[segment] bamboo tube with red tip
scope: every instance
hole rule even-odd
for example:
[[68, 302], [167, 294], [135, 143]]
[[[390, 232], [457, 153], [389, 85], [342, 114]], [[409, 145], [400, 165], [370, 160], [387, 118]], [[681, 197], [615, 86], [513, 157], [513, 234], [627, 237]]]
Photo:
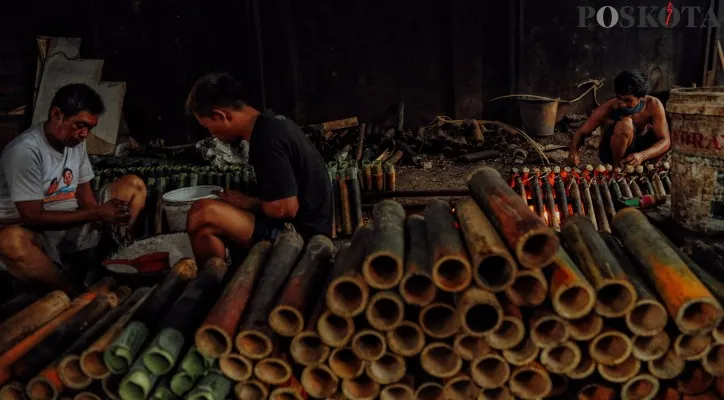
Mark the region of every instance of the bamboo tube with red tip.
[[590, 187], [588, 180], [584, 176], [584, 178], [580, 180], [579, 189], [580, 187], [581, 198], [583, 205], [585, 209], [585, 214], [587, 218], [591, 221], [595, 229], [598, 230], [598, 224], [596, 214], [593, 203]]
[[541, 177], [542, 187], [548, 224], [552, 229], [559, 230], [560, 228], [560, 213], [557, 212], [555, 198], [552, 186], [549, 177], [551, 173], [551, 169], [547, 167], [543, 169], [543, 173]]
[[569, 197], [574, 215], [585, 215], [583, 204], [579, 187], [578, 176], [578, 172], [574, 172], [569, 174], [567, 188], [569, 193]]
[[556, 199], [557, 206], [560, 218], [561, 221], [568, 217], [569, 215], [568, 199], [567, 198], [566, 189], [561, 172], [560, 167], [556, 166], [553, 171], [554, 181], [554, 188]]
[[613, 199], [607, 182], [608, 180], [608, 173], [603, 166], [599, 166], [599, 168], [604, 168], [604, 171], [600, 173], [599, 178], [599, 188], [601, 196], [603, 207], [608, 221], [615, 216], [616, 210], [614, 206]]
[[529, 183], [531, 187], [531, 195], [534, 204], [535, 212], [542, 219], [545, 211], [544, 199], [539, 176], [541, 171], [537, 168], [535, 168], [529, 179]]
[[516, 168], [512, 168], [513, 175], [512, 179], [514, 184], [513, 186], [522, 199], [527, 202], [527, 197], [525, 188], [520, 171]]
[[643, 214], [635, 209], [624, 209], [618, 213], [613, 222], [615, 233], [622, 242], [632, 259], [649, 278], [681, 332], [689, 334], [703, 334], [712, 331], [721, 321], [724, 316], [721, 306], [709, 290], [689, 268], [659, 231], [655, 229]]
[[416, 214], [408, 216], [405, 225], [406, 229], [407, 249], [405, 260], [405, 274], [401, 280], [399, 288], [401, 296], [406, 303], [423, 307], [431, 303], [435, 298], [437, 294], [437, 288], [432, 279], [432, 266], [427, 243], [427, 237], [425, 220], [422, 215]]
[[600, 187], [595, 179], [590, 181], [589, 186], [593, 208], [593, 212], [595, 213], [598, 227], [598, 231], [610, 233], [611, 231], [607, 215], [606, 214], [601, 194]]

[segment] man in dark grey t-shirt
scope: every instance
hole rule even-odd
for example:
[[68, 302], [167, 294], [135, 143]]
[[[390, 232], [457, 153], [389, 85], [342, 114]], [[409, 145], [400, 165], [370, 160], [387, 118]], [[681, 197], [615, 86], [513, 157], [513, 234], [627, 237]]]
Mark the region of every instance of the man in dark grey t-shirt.
[[293, 122], [268, 110], [262, 113], [242, 101], [243, 92], [238, 82], [228, 74], [212, 74], [201, 78], [192, 88], [187, 100], [187, 112], [192, 115], [214, 136], [225, 142], [250, 141], [250, 162], [256, 172], [258, 199], [235, 191], [229, 191], [219, 194], [219, 200], [202, 200], [195, 203], [189, 213], [187, 225], [197, 262], [202, 263], [213, 256], [225, 258], [225, 240], [246, 247], [259, 240], [271, 240], [282, 230], [284, 223], [291, 223], [297, 232], [306, 238], [316, 234], [330, 234], [332, 223], [332, 187], [322, 157], [313, 145]]

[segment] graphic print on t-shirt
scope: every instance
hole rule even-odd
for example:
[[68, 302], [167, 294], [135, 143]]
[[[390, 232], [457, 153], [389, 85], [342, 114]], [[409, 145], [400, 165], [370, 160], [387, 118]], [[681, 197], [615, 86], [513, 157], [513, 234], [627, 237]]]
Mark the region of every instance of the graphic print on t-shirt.
[[67, 200], [75, 198], [76, 185], [73, 182], [73, 171], [69, 168], [64, 168], [61, 175], [61, 183], [58, 178], [53, 178], [45, 193], [44, 203], [54, 202], [55, 201]]

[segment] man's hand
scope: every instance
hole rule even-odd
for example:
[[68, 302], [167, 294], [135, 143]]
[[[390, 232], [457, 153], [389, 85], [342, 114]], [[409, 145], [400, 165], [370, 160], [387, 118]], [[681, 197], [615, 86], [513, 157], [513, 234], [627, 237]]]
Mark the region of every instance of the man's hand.
[[624, 165], [628, 165], [636, 167], [637, 166], [641, 165], [645, 160], [644, 156], [640, 153], [632, 153], [623, 160], [622, 163]]
[[568, 160], [571, 166], [574, 167], [578, 166], [581, 163], [580, 156], [577, 151], [571, 151], [569, 155], [569, 160]]
[[131, 217], [131, 213], [130, 208], [127, 202], [120, 200], [114, 198], [98, 207], [98, 217], [103, 222], [111, 224], [121, 224], [128, 223]]

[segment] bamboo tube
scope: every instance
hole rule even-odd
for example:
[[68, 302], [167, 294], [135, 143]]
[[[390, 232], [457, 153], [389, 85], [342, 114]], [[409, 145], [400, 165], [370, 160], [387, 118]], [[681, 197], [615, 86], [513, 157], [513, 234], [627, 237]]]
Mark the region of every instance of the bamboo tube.
[[[614, 206], [615, 206], [615, 202], [622, 198], [623, 194], [621, 189], [617, 181], [617, 180], [612, 177], [609, 181], [608, 185], [612, 200], [614, 201]], [[614, 208], [615, 211], [615, 207]]]
[[571, 176], [568, 184], [569, 198], [571, 205], [572, 205], [573, 215], [585, 215], [582, 199], [579, 187], [577, 182], [575, 178]]
[[342, 379], [353, 379], [361, 375], [364, 371], [364, 366], [365, 362], [349, 347], [342, 347], [333, 350], [329, 357], [329, 365], [332, 373]]
[[598, 223], [591, 193], [589, 183], [584, 179], [582, 179], [579, 186], [586, 217], [591, 221], [595, 229], [598, 230]]
[[347, 182], [352, 219], [353, 232], [355, 230], [364, 223], [362, 209], [362, 199], [359, 175], [359, 171], [357, 167], [350, 166], [348, 170], [348, 178]]
[[401, 357], [393, 353], [387, 352], [382, 357], [377, 360], [369, 362], [365, 366], [365, 371], [367, 376], [374, 381], [382, 385], [392, 384], [403, 378], [406, 372], [406, 367], [405, 360]]
[[[354, 321], [350, 318], [346, 318], [335, 315], [326, 310], [320, 317], [316, 325], [317, 329], [316, 329], [323, 343], [332, 347], [339, 347], [346, 346], [355, 334], [355, 328]], [[323, 305], [323, 299], [319, 299], [321, 300]]]
[[441, 342], [434, 342], [426, 345], [420, 355], [420, 364], [425, 372], [437, 378], [448, 378], [453, 376], [459, 372], [462, 367], [462, 359], [456, 354], [451, 346]]
[[76, 396], [72, 399], [75, 400], [102, 400], [102, 398], [93, 393], [89, 392], [83, 392], [76, 394]]
[[503, 356], [508, 363], [514, 366], [524, 366], [535, 360], [539, 356], [540, 348], [535, 345], [529, 336], [517, 346], [511, 349], [505, 350], [502, 352]]
[[382, 357], [385, 353], [387, 349], [385, 338], [381, 333], [370, 329], [365, 329], [356, 333], [351, 342], [351, 347], [355, 354], [361, 359], [365, 361], [373, 361]]
[[590, 356], [588, 349], [588, 346], [579, 346], [581, 353], [581, 358], [577, 365], [575, 365], [573, 369], [566, 373], [567, 376], [572, 379], [578, 380], [587, 378], [593, 374], [596, 370], [596, 364]]
[[724, 314], [720, 305], [709, 291], [663, 238], [662, 234], [651, 225], [640, 211], [630, 208], [619, 211], [612, 224], [617, 235], [621, 240], [634, 261], [648, 276], [676, 323], [681, 332], [689, 334], [703, 334], [711, 331], [721, 322]]
[[724, 344], [718, 343], [714, 343], [708, 350], [705, 356], [702, 360], [702, 367], [710, 374], [719, 377], [724, 377]]
[[712, 386], [714, 381], [714, 377], [708, 373], [697, 364], [690, 364], [678, 375], [676, 387], [679, 393], [687, 395], [696, 395], [704, 392]]
[[475, 287], [470, 287], [461, 294], [457, 302], [457, 308], [460, 318], [460, 323], [463, 330], [467, 333], [472, 335], [483, 336], [492, 332], [499, 328], [502, 322], [503, 316], [503, 310], [494, 294], [485, 290]]
[[634, 197], [627, 179], [623, 176], [622, 175], [618, 181], [619, 183], [619, 187], [622, 193], [622, 196], [626, 198], [632, 198]]
[[548, 396], [552, 389], [552, 382], [549, 374], [538, 362], [531, 362], [530, 364], [518, 367], [512, 371], [509, 383], [510, 389], [517, 397], [524, 399], [536, 399]]
[[597, 300], [594, 310], [601, 316], [611, 318], [622, 317], [633, 308], [637, 299], [635, 290], [615, 256], [608, 248], [604, 240], [595, 230], [589, 219], [579, 216], [573, 216], [564, 223], [561, 231], [563, 239], [569, 252], [576, 263], [596, 290]]
[[310, 366], [319, 364], [325, 361], [330, 353], [330, 347], [324, 343], [316, 332], [311, 330], [305, 330], [294, 337], [290, 345], [290, 353], [295, 362], [303, 366]]
[[474, 358], [470, 365], [470, 369], [472, 380], [479, 386], [484, 389], [489, 389], [503, 387], [510, 377], [511, 373], [510, 366], [503, 357], [496, 353], [490, 352], [491, 353]]
[[476, 399], [480, 391], [480, 389], [467, 374], [459, 373], [459, 374], [447, 380], [444, 385], [443, 390], [443, 396], [448, 399], [460, 400], [467, 399]]
[[517, 271], [517, 264], [493, 226], [483, 212], [471, 198], [467, 198], [457, 203], [456, 210], [459, 225], [467, 246], [468, 251], [471, 256], [471, 263], [473, 267], [473, 278], [480, 287], [495, 292], [500, 292], [512, 285]]
[[391, 200], [383, 200], [375, 205], [372, 212], [373, 226], [373, 233], [367, 249], [367, 254], [362, 265], [362, 273], [369, 286], [381, 290], [390, 289], [398, 285], [404, 273], [403, 257], [404, 253], [404, 228], [405, 212], [401, 205]]
[[686, 364], [686, 362], [671, 349], [667, 351], [664, 355], [657, 359], [648, 361], [647, 364], [649, 373], [659, 379], [666, 380], [676, 378], [683, 370]]
[[443, 339], [454, 335], [460, 329], [460, 318], [458, 318], [458, 311], [454, 308], [447, 304], [441, 303], [432, 303], [422, 309], [419, 315], [419, 324], [422, 330], [429, 336], [436, 339]]
[[373, 328], [382, 331], [389, 331], [400, 325], [404, 319], [404, 304], [400, 296], [392, 290], [377, 292], [370, 300], [366, 312], [366, 319]]
[[142, 357], [138, 357], [118, 386], [118, 394], [122, 400], [135, 400], [146, 399], [150, 394], [154, 386], [158, 379], [158, 375], [152, 374], [144, 365]]
[[529, 320], [530, 338], [537, 347], [544, 348], [551, 347], [564, 342], [568, 339], [569, 333], [565, 321], [559, 316], [555, 314], [552, 310], [547, 307], [537, 307], [533, 312]]
[[505, 289], [505, 293], [513, 304], [523, 307], [533, 307], [541, 305], [545, 300], [548, 295], [549, 288], [548, 283], [543, 273], [539, 270], [534, 270], [528, 269], [526, 270], [518, 270], [515, 277], [512, 285]]
[[[568, 200], [566, 194], [566, 190], [565, 185], [560, 175], [561, 174], [556, 174], [554, 182], [554, 192], [556, 196], [556, 203], [559, 214], [559, 217], [561, 221], [570, 216], [568, 204]], [[527, 201], [527, 197], [525, 200]]]
[[546, 226], [542, 220], [531, 211], [528, 206], [507, 184], [495, 169], [484, 167], [475, 171], [468, 176], [467, 181], [475, 200], [491, 221], [513, 252], [520, 263], [527, 268], [540, 268], [549, 265], [559, 246], [559, 240], [553, 231]]
[[213, 365], [215, 359], [205, 356], [199, 352], [198, 348], [194, 345], [189, 349], [184, 357], [181, 361], [175, 373], [171, 378], [169, 382], [169, 386], [172, 392], [177, 396], [182, 396], [189, 392], [194, 386], [199, 378]]
[[3, 385], [0, 389], [0, 400], [24, 400], [25, 398], [23, 388], [25, 387], [19, 382], [15, 381]]
[[337, 184], [339, 188], [339, 199], [342, 233], [349, 235], [353, 233], [351, 203], [349, 189], [347, 185], [346, 173], [346, 169], [341, 169], [337, 179]]
[[714, 383], [714, 387], [715, 391], [720, 397], [724, 397], [724, 379], [720, 378], [716, 378]]
[[382, 163], [380, 160], [374, 160], [372, 164], [374, 181], [375, 185], [375, 189], [379, 192], [383, 192], [385, 189], [385, 176]]
[[653, 399], [659, 391], [660, 387], [659, 380], [651, 375], [647, 374], [643, 374], [636, 376], [624, 384], [621, 390], [621, 400], [634, 400]]
[[185, 343], [191, 342], [194, 329], [204, 317], [212, 305], [213, 293], [217, 294], [227, 270], [225, 261], [215, 257], [208, 260], [193, 281], [189, 283], [163, 319], [159, 327], [160, 331], [151, 343], [145, 350], [142, 355], [146, 368], [156, 375], [161, 376], [169, 372], [177, 362]]
[[450, 203], [443, 201], [435, 201], [427, 206], [424, 211], [428, 245], [430, 252], [432, 267], [432, 280], [439, 289], [451, 292], [460, 292], [469, 286], [472, 280], [472, 269], [460, 235], [458, 231]]
[[355, 232], [350, 245], [341, 247], [335, 255], [335, 264], [331, 274], [331, 279], [326, 292], [326, 306], [331, 313], [343, 317], [352, 318], [362, 313], [367, 305], [369, 298], [369, 288], [360, 271], [360, 267], [365, 256], [368, 242], [372, 232], [372, 225], [364, 225]]
[[222, 356], [219, 360], [219, 368], [226, 377], [237, 382], [251, 379], [253, 372], [253, 363], [245, 357], [236, 353], [232, 353]]
[[396, 173], [395, 166], [391, 164], [386, 163], [384, 167], [385, 177], [384, 175], [385, 181], [385, 187], [388, 192], [394, 192], [396, 189]]
[[571, 319], [580, 318], [590, 313], [596, 302], [596, 293], [584, 275], [563, 248], [560, 248], [555, 257], [551, 265], [550, 294], [552, 305], [555, 311], [564, 318]]
[[292, 376], [293, 372], [290, 364], [287, 360], [286, 356], [279, 353], [279, 350], [275, 349], [275, 351], [268, 357], [257, 362], [253, 369], [254, 377], [259, 380], [270, 385], [280, 385], [289, 380]]
[[502, 386], [504, 387], [489, 389], [485, 389], [481, 390], [476, 400], [515, 400], [515, 397], [511, 393], [507, 386]]
[[49, 400], [56, 399], [65, 389], [62, 381], [61, 381], [57, 371], [57, 363], [54, 362], [29, 381], [26, 387], [26, 395], [32, 400]]
[[[103, 359], [103, 354], [106, 349], [124, 329], [127, 323], [146, 300], [150, 297], [153, 292], [151, 288], [144, 287], [137, 289], [131, 297], [122, 305], [106, 316], [114, 323], [106, 330], [91, 344], [82, 351], [79, 362], [79, 366], [83, 374], [94, 379], [102, 379], [111, 374]], [[117, 311], [119, 316], [115, 317]]]
[[0, 324], [0, 353], [3, 353], [46, 323], [50, 321], [70, 306], [71, 302], [68, 296], [63, 292], [58, 290], [49, 293], [45, 296], [29, 305], [10, 317]]
[[[170, 382], [171, 376], [167, 375], [162, 377], [160, 381], [156, 386], [153, 391], [150, 398], [152, 400], [176, 400], [177, 396], [173, 393], [170, 387]], [[100, 398], [97, 400], [101, 400]]]
[[[224, 289], [219, 298], [195, 334], [195, 344], [202, 354], [213, 357], [221, 357], [227, 355], [232, 351], [234, 336], [250, 300], [254, 285], [271, 249], [271, 243], [263, 241], [253, 246], [246, 257]], [[292, 234], [283, 236], [289, 240], [280, 239], [280, 243], [288, 244], [292, 242], [297, 243], [296, 237]], [[236, 343], [237, 349], [242, 348], [245, 343]], [[284, 281], [280, 278], [280, 282], [274, 282], [280, 285]], [[278, 268], [283, 270], [283, 265]], [[268, 272], [270, 277], [272, 272]]]
[[160, 315], [164, 315], [183, 290], [187, 283], [196, 276], [197, 268], [194, 260], [186, 258], [179, 261], [165, 277], [163, 281], [159, 284], [150, 296], [141, 306], [134, 315], [131, 322], [125, 328], [107, 348], [104, 353], [104, 361], [111, 373], [120, 374], [127, 371], [144, 343], [150, 331], [158, 325]]
[[707, 334], [703, 335], [687, 335], [682, 333], [678, 335], [674, 342], [673, 346], [675, 353], [687, 361], [694, 361], [702, 359], [712, 346], [712, 340], [711, 336]]
[[[460, 355], [465, 361], [472, 361], [475, 356], [485, 355], [492, 350], [487, 341], [483, 338], [470, 335], [464, 332], [460, 332], [455, 336], [453, 343], [453, 347], [456, 353]], [[424, 348], [424, 338], [422, 342]]]
[[600, 365], [609, 366], [613, 366], [621, 364], [631, 356], [633, 348], [632, 342], [628, 335], [623, 332], [609, 328], [605, 328], [602, 332], [591, 341], [589, 345], [589, 352], [594, 361]]
[[401, 321], [403, 322], [392, 330], [387, 331], [387, 341], [390, 351], [404, 357], [411, 357], [420, 353], [425, 345], [425, 336], [420, 326], [410, 321]]
[[632, 176], [629, 182], [630, 190], [632, 192], [633, 196], [639, 198], [643, 196], [643, 193], [635, 178], [633, 177]]
[[273, 390], [269, 396], [269, 400], [305, 400], [305, 397], [302, 396], [297, 389], [286, 387], [281, 387]]
[[669, 348], [670, 344], [670, 340], [669, 335], [664, 331], [662, 331], [653, 336], [634, 336], [632, 342], [632, 352], [635, 357], [643, 361], [649, 361], [657, 359], [663, 356]]
[[354, 379], [344, 380], [342, 381], [341, 388], [344, 395], [351, 400], [371, 400], [377, 398], [380, 392], [380, 385], [372, 380], [367, 375], [363, 374]]
[[523, 322], [521, 313], [519, 308], [514, 304], [505, 296], [498, 296], [499, 303], [503, 312], [503, 316], [499, 327], [484, 336], [491, 347], [497, 350], [503, 350], [512, 348], [518, 345], [524, 339], [525, 333], [525, 326]]
[[216, 371], [212, 371], [200, 380], [196, 387], [184, 398], [188, 400], [210, 400], [225, 399], [231, 391], [232, 384], [221, 374]]
[[444, 390], [443, 386], [438, 383], [434, 382], [426, 382], [419, 386], [415, 392], [415, 400], [443, 400], [444, 396], [443, 392]]
[[260, 381], [256, 380], [249, 380], [244, 382], [240, 382], [235, 385], [233, 390], [235, 395], [237, 399], [242, 400], [263, 400], [267, 398], [269, 394], [269, 389], [267, 385]]
[[538, 175], [534, 173], [529, 179], [530, 184], [531, 188], [531, 193], [534, 204], [535, 212], [541, 219], [545, 211], [544, 198], [540, 182]]
[[560, 214], [561, 213], [557, 212], [553, 189], [547, 176], [545, 172], [541, 179], [541, 185], [544, 198], [546, 213], [548, 222], [548, 226], [556, 230], [560, 230]]
[[348, 343], [354, 333], [354, 324], [351, 319], [344, 318], [330, 314], [328, 311], [324, 311], [324, 307], [325, 301], [324, 297], [320, 297], [317, 301], [311, 316], [307, 322], [305, 330], [295, 335], [290, 344], [290, 353], [294, 361], [299, 364], [305, 366], [310, 366], [319, 364], [325, 361], [330, 352], [330, 347], [329, 343], [340, 344], [344, 344]]
[[413, 388], [407, 385], [399, 383], [388, 385], [380, 391], [380, 400], [414, 400], [414, 393]]
[[637, 296], [636, 302], [632, 310], [625, 316], [625, 320], [628, 327], [634, 335], [651, 336], [663, 330], [668, 320], [668, 315], [666, 310], [649, 288], [647, 284], [633, 265], [616, 238], [608, 234], [601, 235], [609, 248], [619, 262], [626, 275], [636, 290]]
[[638, 374], [640, 370], [641, 365], [641, 361], [631, 356], [619, 364], [611, 366], [600, 364], [597, 365], [597, 369], [602, 378], [603, 378], [607, 381], [615, 383], [623, 383], [629, 380]]
[[547, 398], [557, 398], [563, 396], [566, 392], [568, 388], [569, 384], [568, 378], [564, 375], [553, 373], [549, 374], [552, 384], [552, 389]]
[[287, 337], [292, 337], [301, 332], [304, 327], [305, 314], [313, 307], [312, 301], [315, 292], [314, 288], [322, 284], [329, 271], [329, 263], [334, 246], [326, 236], [316, 235], [311, 238], [302, 257], [292, 272], [287, 283], [269, 316], [269, 325], [277, 334]]
[[600, 384], [595, 383], [593, 384], [589, 384], [583, 387], [578, 393], [578, 400], [614, 400], [617, 398], [617, 394], [615, 390], [608, 386]]
[[575, 342], [567, 341], [552, 347], [545, 348], [542, 350], [540, 362], [545, 366], [548, 371], [558, 374], [565, 374], [571, 372], [580, 362], [582, 357], [580, 348]]
[[404, 301], [409, 304], [423, 307], [428, 305], [435, 299], [437, 292], [437, 288], [432, 280], [432, 268], [426, 236], [426, 231], [425, 220], [423, 216], [416, 214], [408, 217], [405, 223], [407, 240], [407, 250], [405, 260], [405, 274], [401, 280], [399, 290]]
[[609, 187], [604, 180], [601, 180], [599, 187], [604, 213], [607, 222], [611, 220], [616, 214], [616, 210], [613, 201], [612, 195], [609, 189]]
[[301, 383], [305, 391], [311, 396], [317, 398], [326, 398], [336, 393], [339, 384], [339, 380], [326, 365], [305, 366], [300, 378]]
[[108, 375], [107, 377], [103, 378], [101, 382], [104, 395], [109, 399], [116, 400], [121, 400], [120, 396], [118, 393], [120, 381], [122, 377], [121, 375]]
[[32, 292], [26, 292], [18, 295], [0, 305], [0, 321], [3, 321], [3, 326], [8, 319], [40, 299], [40, 293]]
[[585, 316], [577, 319], [566, 321], [571, 339], [582, 341], [587, 341], [592, 339], [600, 333], [603, 328], [603, 320], [600, 316], [593, 312], [592, 312]]

